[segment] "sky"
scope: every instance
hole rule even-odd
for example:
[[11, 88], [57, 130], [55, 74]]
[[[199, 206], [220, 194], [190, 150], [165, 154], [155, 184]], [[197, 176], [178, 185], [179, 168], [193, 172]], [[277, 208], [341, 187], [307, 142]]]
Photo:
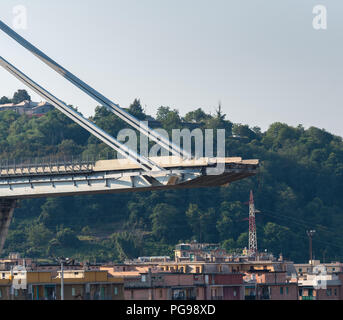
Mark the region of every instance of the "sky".
[[[258, 126], [265, 130], [274, 122], [283, 122], [293, 126], [301, 124], [306, 128], [316, 126], [343, 137], [342, 79], [343, 75], [343, 1], [335, 0], [166, 0], [0, 0], [0, 19], [11, 27], [15, 26], [17, 14], [13, 10], [19, 5], [24, 6], [27, 14], [27, 27], [16, 31], [60, 64], [120, 106], [127, 107], [138, 97], [146, 112], [154, 116], [161, 105], [179, 110], [181, 115], [198, 108], [214, 114], [220, 101], [224, 112], [232, 122]], [[62, 100], [77, 107], [86, 116], [93, 115], [97, 103], [43, 63], [5, 34], [0, 31], [0, 54], [43, 87]], [[28, 89], [5, 70], [0, 68], [0, 96], [12, 96], [17, 89]], [[317, 30], [313, 28], [313, 8], [317, 5], [324, 5], [327, 10], [327, 30]], [[40, 97], [28, 90], [34, 101], [41, 101]]]

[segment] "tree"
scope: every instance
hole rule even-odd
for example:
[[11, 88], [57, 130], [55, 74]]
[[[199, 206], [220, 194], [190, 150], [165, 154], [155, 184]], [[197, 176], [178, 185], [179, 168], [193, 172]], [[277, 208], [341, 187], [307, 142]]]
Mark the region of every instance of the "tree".
[[62, 228], [57, 232], [56, 236], [56, 240], [64, 247], [76, 247], [78, 246], [80, 242], [76, 235], [76, 234], [72, 229], [68, 228]]
[[192, 230], [194, 235], [197, 237], [198, 241], [201, 241], [202, 239], [201, 235], [202, 229], [200, 218], [201, 216], [201, 212], [199, 209], [198, 205], [190, 203], [188, 210], [186, 211], [186, 215], [188, 219], [188, 223], [190, 226]]
[[[223, 187], [130, 193], [34, 199], [22, 200], [11, 224], [3, 256], [15, 251], [27, 256], [43, 257], [55, 250], [58, 254], [105, 261], [113, 259], [117, 262], [140, 255], [163, 255], [171, 253], [176, 243], [193, 239], [203, 242], [219, 242], [231, 252], [248, 246], [248, 221], [243, 221], [248, 215], [248, 207], [242, 204], [248, 200], [249, 190], [253, 189], [257, 208], [261, 211], [257, 223], [258, 247], [262, 250], [267, 249], [276, 255], [282, 252], [286, 258], [301, 263], [308, 257], [308, 241], [305, 230], [309, 227], [314, 228], [319, 236], [314, 238], [313, 247], [316, 256], [331, 260], [341, 259], [343, 255], [342, 215], [343, 199], [341, 192], [343, 188], [343, 138], [314, 127], [306, 129], [301, 125], [293, 127], [283, 123], [273, 123], [266, 131], [243, 124], [233, 124], [225, 117], [220, 106], [214, 115], [208, 115], [199, 108], [186, 114], [185, 121], [200, 123], [199, 127], [206, 129], [225, 129], [227, 150], [230, 156], [245, 159], [261, 159], [261, 166], [257, 176], [234, 182], [227, 188]], [[53, 110], [41, 118], [23, 116], [12, 111], [0, 111], [0, 166], [6, 166], [7, 160], [20, 159], [33, 163], [36, 157], [47, 157], [80, 154], [104, 160], [111, 149], [69, 119], [59, 111]], [[98, 107], [92, 121], [114, 136], [128, 125], [104, 107]], [[168, 130], [184, 126], [179, 112], [168, 107], [160, 107], [157, 115], [163, 128]], [[137, 115], [142, 113], [140, 102], [137, 98], [130, 110]], [[232, 126], [235, 134], [248, 137], [248, 139], [232, 139], [229, 133]], [[89, 229], [85, 226], [90, 226], [93, 237], [82, 237], [82, 241], [78, 242], [77, 233], [89, 235]], [[73, 246], [73, 241], [81, 245]], [[117, 238], [110, 236], [117, 233]]]
[[[27, 239], [27, 233], [22, 228], [14, 230], [10, 230], [6, 239], [4, 251], [6, 251], [6, 253], [13, 252], [17, 252], [24, 251], [26, 250], [28, 246]], [[14, 222], [15, 221], [11, 222], [14, 223]]]
[[40, 247], [46, 245], [52, 237], [52, 232], [47, 229], [42, 222], [41, 224], [32, 225], [28, 227], [27, 228], [27, 237], [30, 244], [34, 247]]
[[254, 131], [250, 129], [248, 125], [236, 124], [234, 124], [232, 130], [232, 132], [233, 134], [243, 138], [245, 137], [249, 139], [250, 140], [254, 139], [257, 137], [255, 132]]
[[8, 104], [12, 102], [11, 99], [10, 99], [5, 96], [3, 96], [0, 100], [0, 105], [4, 104]]
[[228, 239], [224, 241], [223, 241], [222, 245], [225, 250], [230, 253], [232, 253], [236, 252], [237, 248], [236, 250], [236, 244], [233, 238], [229, 238], [231, 239]]
[[186, 215], [188, 219], [188, 222], [194, 234], [199, 242], [218, 242], [218, 236], [216, 230], [216, 221], [217, 217], [214, 208], [210, 208], [206, 211], [199, 210], [198, 206], [194, 204], [191, 204], [186, 212]]
[[165, 203], [161, 203], [156, 205], [150, 217], [152, 222], [152, 234], [156, 239], [161, 241], [165, 243], [175, 243], [184, 236], [187, 227], [186, 222], [186, 216], [178, 211], [175, 207]]
[[28, 100], [26, 101], [31, 101], [31, 97], [29, 95], [26, 90], [18, 90], [16, 93], [15, 91], [12, 101], [14, 104], [18, 104], [22, 102]]
[[[122, 129], [127, 128], [127, 123], [106, 108], [102, 106], [97, 106], [95, 112], [95, 116], [90, 118], [90, 120], [93, 120], [97, 126], [98, 126], [105, 131], [115, 137], [117, 136], [118, 132]], [[88, 142], [100, 143], [100, 141], [93, 136], [91, 134], [90, 139]]]
[[265, 226], [263, 232], [264, 232], [263, 237], [263, 244], [265, 248], [277, 255], [280, 253], [284, 252], [287, 247], [287, 243], [289, 244], [290, 243], [290, 239], [292, 235], [289, 228], [287, 228], [283, 226], [277, 225], [276, 223], [268, 222]]
[[133, 103], [130, 105], [129, 109], [129, 113], [136, 117], [136, 118], [140, 120], [144, 120], [146, 116], [143, 109], [141, 105], [141, 103], [139, 99], [135, 99]]
[[88, 236], [91, 235], [91, 230], [89, 226], [84, 226], [86, 227], [83, 227], [81, 231], [82, 235]]
[[82, 148], [72, 140], [66, 139], [65, 138], [58, 146], [58, 152], [63, 155], [70, 156], [76, 155], [80, 154], [83, 148]]
[[202, 122], [211, 118], [211, 116], [207, 114], [200, 108], [197, 109], [197, 110], [189, 112], [184, 116], [185, 121], [189, 122], [193, 122], [197, 123]]
[[[43, 205], [41, 207], [41, 213], [39, 217], [39, 221], [49, 228], [51, 230], [55, 229], [55, 226], [58, 225], [58, 221], [65, 215], [65, 204], [63, 200], [65, 200], [66, 199], [56, 198], [47, 198]], [[59, 215], [57, 216], [56, 214], [58, 211]], [[71, 209], [70, 207], [69, 205], [69, 209]]]
[[219, 235], [221, 239], [226, 239], [228, 235], [232, 235], [234, 231], [235, 226], [234, 225], [234, 218], [232, 213], [228, 211], [224, 211], [221, 213], [221, 217], [220, 221], [218, 218], [216, 225]]
[[225, 129], [227, 135], [231, 136], [232, 132], [232, 128], [233, 124], [229, 121], [225, 120], [226, 115], [222, 113], [222, 108], [220, 103], [216, 111], [216, 115], [207, 119], [205, 122], [205, 127], [208, 129]]
[[139, 245], [140, 243], [140, 239], [133, 234], [128, 232], [123, 232], [119, 233], [116, 233], [111, 236], [114, 246], [115, 249], [119, 255], [120, 260], [122, 261], [126, 259], [130, 259], [134, 258], [138, 256], [141, 250]]
[[173, 129], [177, 129], [181, 128], [181, 118], [179, 114], [179, 111], [175, 109], [171, 110], [169, 107], [165, 107], [161, 106], [157, 111], [157, 115], [156, 119], [162, 123], [164, 129], [171, 131]]
[[236, 243], [238, 248], [244, 249], [242, 248], [248, 247], [248, 244], [249, 236], [248, 232], [243, 232], [245, 233], [241, 233], [239, 237], [237, 239]]

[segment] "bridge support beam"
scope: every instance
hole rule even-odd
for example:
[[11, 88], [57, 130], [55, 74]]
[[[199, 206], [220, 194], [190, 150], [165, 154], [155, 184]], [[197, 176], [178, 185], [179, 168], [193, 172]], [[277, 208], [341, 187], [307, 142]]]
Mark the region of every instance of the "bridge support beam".
[[12, 220], [13, 214], [16, 204], [17, 199], [0, 199], [0, 253], [1, 255], [3, 249], [8, 232], [11, 220]]

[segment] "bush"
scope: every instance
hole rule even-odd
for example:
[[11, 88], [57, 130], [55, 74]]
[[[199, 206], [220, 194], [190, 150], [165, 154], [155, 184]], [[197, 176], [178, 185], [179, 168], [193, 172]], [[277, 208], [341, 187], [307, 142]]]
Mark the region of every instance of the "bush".
[[69, 247], [74, 247], [79, 245], [80, 243], [79, 239], [77, 238], [76, 234], [72, 229], [68, 228], [64, 228], [57, 232], [56, 236], [56, 240], [62, 245], [60, 246]]

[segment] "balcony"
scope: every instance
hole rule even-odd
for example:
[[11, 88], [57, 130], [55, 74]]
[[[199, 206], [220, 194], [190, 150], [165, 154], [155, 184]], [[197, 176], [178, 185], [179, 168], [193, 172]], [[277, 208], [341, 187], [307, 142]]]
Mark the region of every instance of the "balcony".
[[151, 288], [151, 286], [152, 286], [150, 281], [145, 282], [139, 281], [130, 281], [126, 283], [125, 283], [124, 287], [126, 288], [124, 289], [133, 289], [138, 288], [136, 289], [143, 288], [141, 289]]
[[315, 297], [311, 296], [300, 296], [301, 298], [301, 300], [315, 300]]
[[174, 295], [172, 298], [172, 300], [196, 300], [196, 296], [190, 296], [186, 297], [183, 295]]

